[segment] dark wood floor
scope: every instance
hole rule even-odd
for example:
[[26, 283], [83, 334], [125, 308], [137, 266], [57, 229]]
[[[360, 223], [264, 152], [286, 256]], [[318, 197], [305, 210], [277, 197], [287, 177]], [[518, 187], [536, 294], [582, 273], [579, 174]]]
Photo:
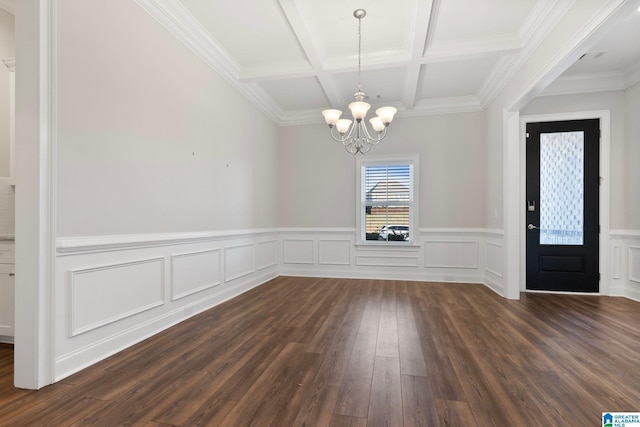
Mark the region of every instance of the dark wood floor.
[[410, 282], [282, 277], [199, 315], [60, 382], [36, 392], [12, 389], [12, 352], [9, 346], [0, 346], [0, 425], [21, 426], [47, 425], [246, 426], [551, 426], [600, 426], [602, 411], [640, 411], [640, 304], [621, 298], [525, 294], [519, 302], [504, 300], [483, 286]]

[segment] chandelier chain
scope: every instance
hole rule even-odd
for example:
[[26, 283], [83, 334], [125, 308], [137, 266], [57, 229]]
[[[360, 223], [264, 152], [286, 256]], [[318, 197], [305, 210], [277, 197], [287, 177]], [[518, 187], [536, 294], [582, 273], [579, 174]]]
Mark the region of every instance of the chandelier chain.
[[361, 89], [361, 28], [362, 18], [358, 18], [358, 90], [360, 93]]

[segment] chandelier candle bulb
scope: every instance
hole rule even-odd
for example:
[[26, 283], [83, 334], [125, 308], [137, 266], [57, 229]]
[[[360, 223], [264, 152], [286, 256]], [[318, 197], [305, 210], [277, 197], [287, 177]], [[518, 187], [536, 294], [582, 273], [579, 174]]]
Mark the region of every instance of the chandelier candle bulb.
[[379, 116], [378, 116], [371, 118], [369, 121], [375, 131], [379, 133], [383, 131], [385, 127], [385, 125]]
[[353, 102], [349, 104], [349, 108], [351, 111], [353, 118], [359, 121], [366, 117], [365, 116], [370, 108], [370, 104], [363, 102]]
[[376, 110], [376, 113], [381, 120], [384, 124], [386, 127], [390, 123], [391, 123], [397, 110], [395, 107], [383, 107]]
[[[366, 11], [358, 8], [353, 14], [358, 20], [358, 81], [357, 90], [354, 95], [355, 101], [349, 104], [349, 108], [355, 121], [340, 118], [342, 111], [335, 109], [329, 109], [321, 111], [330, 130], [331, 136], [335, 141], [342, 143], [347, 152], [354, 155], [359, 153], [366, 154], [375, 145], [386, 136], [386, 129], [393, 119], [397, 109], [389, 106], [380, 108], [376, 111], [377, 117], [370, 118], [369, 122], [375, 133], [370, 133], [364, 120], [371, 105], [365, 102], [366, 94], [362, 91], [361, 78], [361, 21], [366, 15]], [[334, 127], [336, 128], [338, 135], [334, 134]]]
[[336, 127], [338, 132], [341, 134], [345, 134], [349, 129], [350, 125], [351, 127], [352, 120], [344, 119], [340, 119], [342, 120], [338, 120]]
[[331, 126], [335, 125], [338, 121], [342, 113], [342, 111], [335, 109], [329, 109], [322, 111], [322, 113], [325, 119], [326, 123], [330, 126]]

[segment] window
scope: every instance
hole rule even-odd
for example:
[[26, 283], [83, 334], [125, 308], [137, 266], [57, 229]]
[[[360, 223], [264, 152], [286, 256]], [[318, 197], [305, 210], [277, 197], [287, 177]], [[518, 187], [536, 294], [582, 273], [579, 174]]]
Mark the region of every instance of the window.
[[384, 242], [413, 242], [415, 225], [416, 209], [416, 195], [417, 157], [405, 158], [358, 158], [358, 225], [359, 235], [358, 239], [361, 243]]

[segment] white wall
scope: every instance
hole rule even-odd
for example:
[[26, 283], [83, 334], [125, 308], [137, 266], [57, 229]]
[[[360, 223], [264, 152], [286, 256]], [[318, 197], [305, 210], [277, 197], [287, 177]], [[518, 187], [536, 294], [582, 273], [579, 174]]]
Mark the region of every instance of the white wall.
[[624, 228], [631, 230], [640, 230], [640, 83], [637, 83], [625, 91], [626, 124], [626, 144], [624, 157], [614, 164], [618, 165], [624, 164], [625, 200], [626, 214], [624, 224]]
[[52, 328], [53, 367], [52, 380], [60, 379], [157, 332], [266, 281], [277, 274], [278, 128], [264, 115], [132, 0], [95, 1], [69, 0], [52, 3], [57, 42], [53, 49], [55, 64], [51, 143], [57, 158], [54, 188], [57, 192], [53, 301]]
[[10, 96], [9, 87], [10, 75], [9, 71], [2, 61], [3, 59], [14, 58], [15, 54], [14, 16], [0, 7], [0, 177], [10, 177], [9, 162], [9, 148], [10, 134], [9, 119], [10, 115], [9, 102]]
[[58, 3], [58, 236], [75, 236], [225, 230], [272, 227], [276, 225], [277, 199], [277, 127], [131, 0], [118, 0], [106, 2], [69, 0]]
[[[420, 167], [419, 188], [420, 217], [417, 225], [421, 228], [483, 228], [485, 223], [484, 190], [485, 172], [483, 159], [485, 150], [484, 135], [484, 112], [395, 119], [389, 128], [387, 137], [371, 150], [367, 156], [401, 155], [419, 154]], [[355, 197], [356, 183], [355, 158], [344, 150], [342, 144], [332, 141], [327, 125], [309, 125], [283, 128], [280, 133], [280, 206], [279, 227], [355, 227]]]

